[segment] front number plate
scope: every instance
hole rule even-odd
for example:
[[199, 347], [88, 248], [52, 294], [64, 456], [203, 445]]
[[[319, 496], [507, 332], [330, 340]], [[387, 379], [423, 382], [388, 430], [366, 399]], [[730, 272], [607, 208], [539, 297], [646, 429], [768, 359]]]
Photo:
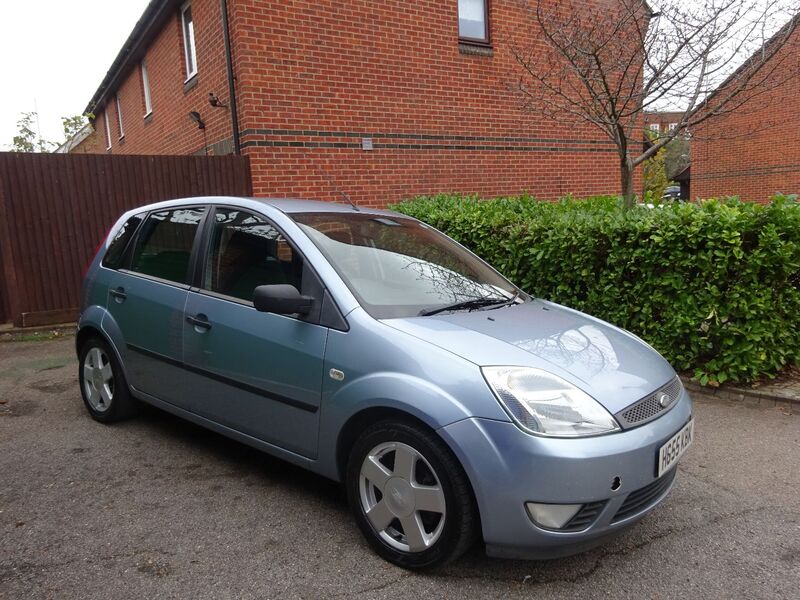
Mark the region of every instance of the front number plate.
[[657, 469], [657, 477], [660, 477], [664, 473], [674, 466], [693, 441], [693, 427], [694, 421], [691, 420], [677, 433], [659, 449]]

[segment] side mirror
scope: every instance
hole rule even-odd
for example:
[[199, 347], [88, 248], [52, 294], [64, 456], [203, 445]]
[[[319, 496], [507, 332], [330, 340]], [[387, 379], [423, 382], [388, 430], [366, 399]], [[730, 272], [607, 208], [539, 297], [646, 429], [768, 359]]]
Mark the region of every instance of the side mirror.
[[253, 303], [257, 311], [264, 312], [269, 312], [279, 314], [306, 314], [311, 311], [314, 299], [308, 296], [302, 296], [294, 286], [286, 284], [276, 284], [274, 285], [264, 285], [257, 287], [254, 291]]

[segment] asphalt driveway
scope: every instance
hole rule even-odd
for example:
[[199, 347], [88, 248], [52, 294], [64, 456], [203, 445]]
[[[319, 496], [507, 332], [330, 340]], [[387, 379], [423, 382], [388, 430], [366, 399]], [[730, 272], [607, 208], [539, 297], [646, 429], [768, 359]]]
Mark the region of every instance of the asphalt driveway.
[[604, 547], [576, 557], [547, 562], [488, 560], [479, 549], [444, 570], [422, 575], [408, 573], [375, 557], [360, 537], [337, 485], [151, 408], [134, 420], [112, 426], [99, 425], [86, 415], [79, 394], [71, 338], [45, 342], [0, 343], [0, 598], [460, 598], [797, 598], [800, 587], [800, 416], [785, 408], [763, 408], [696, 397], [696, 441], [681, 463], [676, 489], [665, 504], [631, 531]]

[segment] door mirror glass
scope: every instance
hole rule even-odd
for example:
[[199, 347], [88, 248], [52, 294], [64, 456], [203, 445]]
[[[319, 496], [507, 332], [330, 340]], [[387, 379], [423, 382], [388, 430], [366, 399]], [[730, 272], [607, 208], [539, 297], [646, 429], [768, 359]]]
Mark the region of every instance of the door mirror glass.
[[286, 284], [260, 285], [254, 291], [253, 301], [255, 309], [261, 312], [269, 312], [279, 314], [299, 314], [304, 315], [311, 311], [313, 304], [313, 298], [302, 295], [294, 286]]

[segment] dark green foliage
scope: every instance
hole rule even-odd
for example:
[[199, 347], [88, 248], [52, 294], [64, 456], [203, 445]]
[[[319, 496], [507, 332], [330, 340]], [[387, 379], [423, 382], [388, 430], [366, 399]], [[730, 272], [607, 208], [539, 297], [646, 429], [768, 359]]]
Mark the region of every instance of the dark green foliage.
[[477, 198], [441, 195], [401, 203], [393, 208], [439, 228], [480, 255], [527, 292], [585, 311], [633, 332], [649, 342], [680, 371], [691, 371], [702, 384], [749, 380], [774, 375], [786, 365], [800, 362], [800, 204], [793, 197], [777, 197], [767, 206], [729, 199], [692, 204], [672, 203], [651, 208], [641, 206], [625, 211], [617, 198], [601, 197], [583, 201], [567, 198], [558, 203], [540, 202], [527, 197], [482, 201]]

